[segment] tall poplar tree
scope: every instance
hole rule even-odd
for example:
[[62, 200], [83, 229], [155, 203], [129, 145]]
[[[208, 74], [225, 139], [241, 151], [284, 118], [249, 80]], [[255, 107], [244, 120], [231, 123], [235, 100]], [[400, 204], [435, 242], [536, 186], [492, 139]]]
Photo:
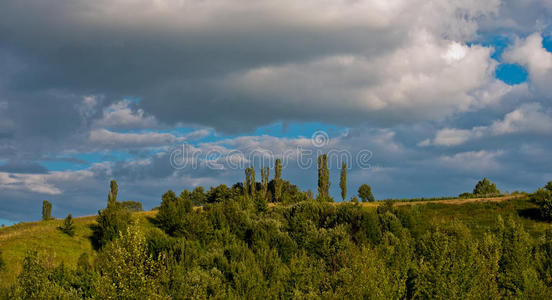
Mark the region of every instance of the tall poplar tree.
[[323, 200], [326, 200], [329, 196], [329, 191], [330, 183], [329, 178], [328, 159], [327, 154], [323, 154], [318, 157], [318, 193], [319, 197]]
[[343, 160], [342, 165], [342, 167], [340, 179], [340, 184], [342, 200], [345, 201], [347, 193], [347, 166], [345, 162]]
[[118, 186], [116, 180], [111, 180], [110, 185], [110, 190], [108, 194], [108, 207], [109, 205], [113, 205], [117, 202]]
[[282, 167], [281, 161], [278, 157], [275, 162], [275, 167], [274, 186], [274, 196], [276, 201], [280, 201], [281, 200], [282, 186], [282, 181], [281, 177]]
[[43, 201], [42, 210], [42, 220], [48, 220], [52, 219], [51, 212], [52, 208], [52, 204], [49, 201], [45, 200]]
[[249, 167], [245, 169], [245, 179], [243, 188], [244, 190], [244, 197], [247, 199], [249, 199], [249, 193], [251, 182], [251, 176], [250, 169]]
[[250, 169], [251, 181], [250, 190], [252, 198], [253, 199], [255, 199], [256, 189], [255, 172], [254, 166], [253, 165]]
[[267, 196], [268, 187], [269, 169], [268, 167], [263, 167], [262, 169], [261, 167], [262, 191], [262, 196], [265, 200]]

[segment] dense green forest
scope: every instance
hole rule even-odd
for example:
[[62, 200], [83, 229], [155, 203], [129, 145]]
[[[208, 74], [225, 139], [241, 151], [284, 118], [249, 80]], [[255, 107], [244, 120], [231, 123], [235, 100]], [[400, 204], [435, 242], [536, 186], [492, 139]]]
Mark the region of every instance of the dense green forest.
[[[430, 204], [396, 206], [393, 201], [384, 201], [375, 206], [363, 206], [356, 196], [340, 204], [333, 203], [328, 193], [329, 183], [328, 169], [320, 158], [318, 195], [314, 198], [310, 191], [303, 191], [281, 177], [281, 165], [277, 161], [274, 179], [269, 181], [268, 168], [261, 170], [261, 182], [255, 181], [255, 168], [247, 168], [245, 180], [230, 187], [221, 185], [206, 191], [200, 188], [178, 194], [169, 191], [162, 195], [160, 206], [142, 222], [138, 219], [138, 204], [117, 201], [118, 186], [114, 180], [111, 184], [106, 208], [100, 211], [92, 228], [91, 240], [95, 248], [94, 255], [83, 253], [75, 264], [51, 264], [41, 252], [27, 252], [23, 260], [21, 272], [9, 287], [4, 287], [0, 294], [3, 298], [26, 299], [63, 299], [84, 298], [107, 299], [172, 299], [237, 298], [254, 299], [277, 298], [340, 298], [398, 299], [411, 298], [468, 299], [513, 298], [552, 299], [552, 231], [548, 223], [552, 209], [552, 183], [533, 194], [503, 202], [481, 202], [463, 205]], [[477, 183], [472, 195], [500, 194], [495, 185], [485, 179]], [[71, 239], [76, 231], [72, 216], [68, 216], [59, 228], [59, 234]], [[359, 188], [358, 197], [364, 201], [373, 201], [370, 186]], [[44, 203], [44, 222], [49, 222], [51, 204]], [[344, 200], [346, 193], [346, 174], [342, 174], [342, 194]], [[4, 265], [0, 255], [0, 269]]]

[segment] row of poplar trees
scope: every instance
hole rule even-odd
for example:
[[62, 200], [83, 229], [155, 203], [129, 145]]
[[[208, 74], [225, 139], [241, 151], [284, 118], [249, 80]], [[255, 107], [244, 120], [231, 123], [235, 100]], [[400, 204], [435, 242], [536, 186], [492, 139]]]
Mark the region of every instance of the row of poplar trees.
[[[329, 193], [330, 183], [330, 175], [328, 165], [328, 158], [327, 154], [318, 155], [318, 198], [322, 201], [332, 201]], [[247, 198], [255, 199], [257, 191], [256, 190], [255, 169], [253, 166], [245, 169], [245, 179], [243, 184], [244, 188], [244, 193]], [[277, 202], [281, 201], [282, 189], [283, 181], [281, 176], [282, 168], [282, 164], [280, 159], [276, 159], [274, 168], [275, 172], [274, 180], [274, 200]], [[262, 167], [261, 170], [261, 198], [268, 199], [269, 168], [267, 167]], [[345, 201], [347, 196], [347, 165], [343, 160], [341, 168], [340, 181], [341, 196], [343, 201]], [[359, 195], [363, 201], [374, 201], [370, 186], [363, 184], [359, 189]]]

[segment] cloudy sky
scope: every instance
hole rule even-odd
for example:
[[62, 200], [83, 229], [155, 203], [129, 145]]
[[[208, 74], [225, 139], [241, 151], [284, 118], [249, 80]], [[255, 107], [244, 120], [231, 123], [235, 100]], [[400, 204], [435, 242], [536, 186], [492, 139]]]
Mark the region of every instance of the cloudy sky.
[[[109, 179], [119, 181], [119, 200], [141, 200], [147, 209], [158, 205], [163, 191], [242, 182], [244, 168], [260, 157], [287, 157], [283, 176], [306, 189], [316, 188], [316, 167], [307, 163], [321, 151], [349, 157], [349, 195], [362, 183], [371, 184], [376, 198], [455, 195], [472, 189], [478, 179], [487, 176], [503, 190], [534, 190], [552, 178], [552, 0], [316, 0], [90, 0], [5, 0], [0, 2], [0, 222], [39, 220], [42, 200], [51, 200], [55, 216], [94, 214], [106, 204]], [[338, 198], [338, 160], [330, 166], [333, 196]]]

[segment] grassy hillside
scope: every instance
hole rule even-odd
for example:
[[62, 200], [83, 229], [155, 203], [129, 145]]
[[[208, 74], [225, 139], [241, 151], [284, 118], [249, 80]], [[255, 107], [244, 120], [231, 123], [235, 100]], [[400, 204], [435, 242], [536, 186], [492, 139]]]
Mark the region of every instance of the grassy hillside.
[[[62, 232], [57, 228], [63, 223], [63, 219], [25, 223], [21, 223], [11, 226], [0, 228], [0, 251], [7, 267], [0, 271], [0, 288], [7, 286], [13, 283], [21, 269], [22, 261], [27, 251], [38, 251], [41, 255], [45, 255], [47, 261], [53, 265], [58, 265], [62, 260], [66, 264], [72, 266], [76, 265], [78, 259], [81, 254], [86, 253], [93, 258], [96, 252], [93, 248], [91, 241], [92, 233], [92, 227], [96, 222], [96, 216], [85, 216], [87, 217], [74, 218], [75, 234], [72, 238]], [[148, 216], [152, 216], [156, 212], [141, 212], [133, 215], [141, 224], [147, 227], [151, 225], [147, 219]]]
[[[8, 286], [14, 282], [21, 268], [22, 261], [27, 251], [32, 250], [39, 251], [53, 267], [63, 260], [65, 264], [74, 266], [82, 253], [86, 253], [91, 257], [95, 257], [96, 253], [91, 242], [92, 230], [91, 226], [95, 224], [95, 216], [88, 216], [74, 219], [76, 230], [74, 238], [62, 233], [58, 228], [64, 220], [56, 220], [18, 224], [0, 229], [0, 250], [6, 263], [5, 269], [0, 272], [0, 288]], [[495, 225], [499, 216], [505, 218], [509, 216], [522, 224], [527, 232], [534, 238], [542, 236], [546, 229], [551, 228], [551, 223], [540, 221], [538, 207], [525, 197], [510, 199], [505, 199], [498, 201], [492, 199], [468, 202], [452, 202], [446, 199], [441, 202], [419, 203], [411, 203], [411, 205], [401, 205], [396, 202], [397, 214], [403, 212], [411, 217], [411, 224], [404, 224], [409, 227], [414, 238], [420, 238], [431, 224], [448, 223], [457, 220], [463, 223], [477, 236], [481, 236]], [[149, 220], [156, 212], [133, 213], [133, 217], [144, 227], [148, 228], [153, 226]], [[361, 206], [367, 210], [377, 210], [377, 205], [369, 204]]]

